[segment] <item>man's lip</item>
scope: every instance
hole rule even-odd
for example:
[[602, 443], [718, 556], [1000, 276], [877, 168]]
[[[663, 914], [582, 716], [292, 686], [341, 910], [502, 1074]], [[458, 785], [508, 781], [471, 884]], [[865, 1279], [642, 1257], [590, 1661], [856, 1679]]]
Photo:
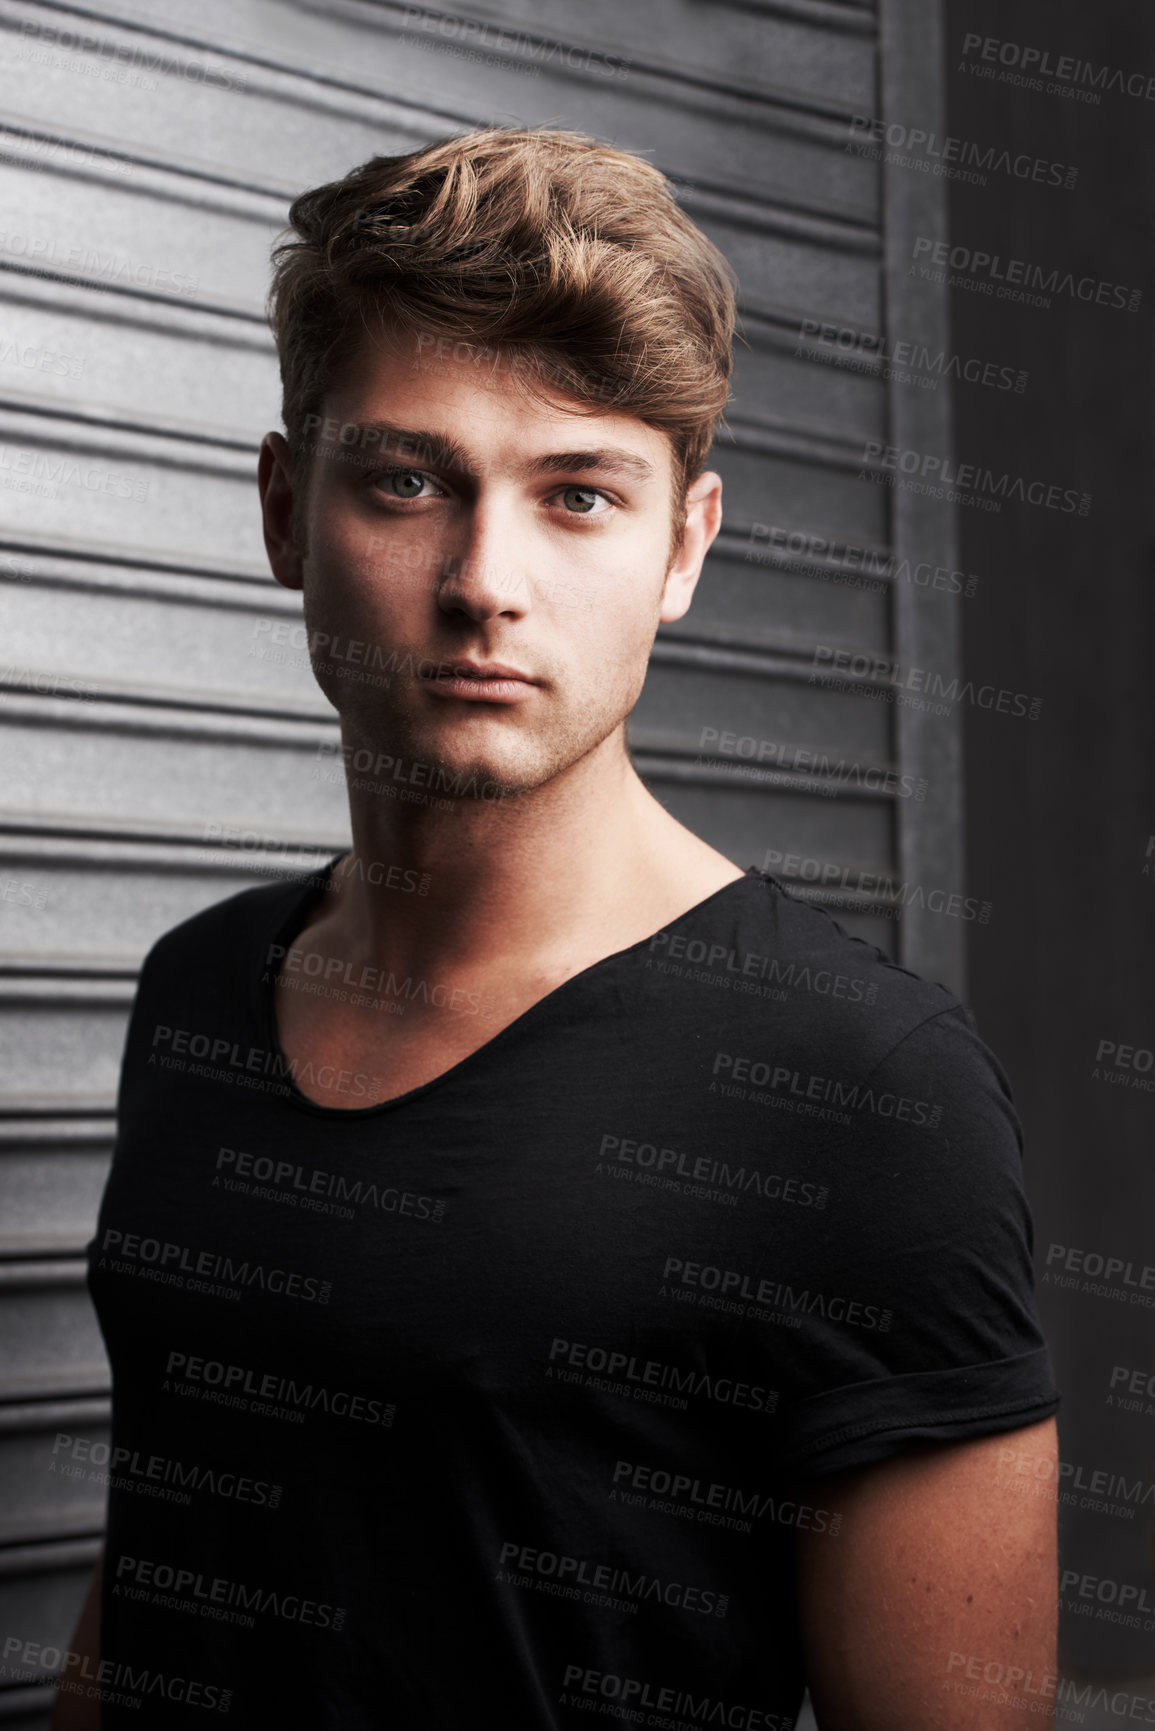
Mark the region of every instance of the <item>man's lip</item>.
[[422, 675], [422, 677], [435, 680], [442, 677], [454, 677], [484, 679], [512, 679], [531, 684], [540, 683], [534, 677], [525, 672], [504, 664], [496, 663], [477, 664], [464, 661], [449, 663], [440, 663], [434, 671]]

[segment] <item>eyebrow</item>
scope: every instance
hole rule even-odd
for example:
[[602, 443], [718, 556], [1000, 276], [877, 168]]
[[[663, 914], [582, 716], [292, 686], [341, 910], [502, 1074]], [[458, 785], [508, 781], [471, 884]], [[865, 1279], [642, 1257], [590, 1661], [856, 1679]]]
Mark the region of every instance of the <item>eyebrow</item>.
[[[387, 422], [376, 420], [346, 424], [359, 435], [358, 446], [368, 450], [371, 441], [365, 435], [373, 435], [372, 448], [380, 453], [430, 462], [440, 468], [474, 473], [473, 463], [463, 446], [448, 436], [434, 431], [402, 428]], [[631, 474], [641, 479], [653, 479], [656, 472], [650, 463], [634, 453], [619, 447], [603, 447], [594, 449], [551, 453], [532, 459], [523, 465], [521, 472], [528, 476], [564, 472], [591, 472]]]
[[596, 470], [605, 473], [629, 473], [645, 479], [654, 477], [654, 469], [646, 460], [617, 446], [591, 450], [553, 453], [534, 459], [525, 466], [525, 472], [531, 474]]
[[356, 446], [367, 453], [415, 458], [431, 462], [442, 468], [470, 470], [471, 466], [467, 453], [458, 442], [442, 434], [418, 429], [405, 429], [384, 421], [371, 420], [366, 422], [351, 422], [341, 424], [358, 435]]

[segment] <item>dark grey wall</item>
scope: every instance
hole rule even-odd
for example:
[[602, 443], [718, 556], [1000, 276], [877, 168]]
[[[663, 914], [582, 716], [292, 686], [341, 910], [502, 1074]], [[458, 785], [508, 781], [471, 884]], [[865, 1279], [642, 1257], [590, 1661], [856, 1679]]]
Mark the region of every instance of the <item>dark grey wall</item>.
[[[1059, 1421], [1067, 1473], [1061, 1523], [1064, 1567], [1155, 1592], [1155, 1399], [1131, 1399], [1120, 1370], [1155, 1373], [1155, 1088], [1152, 968], [1155, 901], [1155, 708], [1152, 698], [1155, 425], [1151, 411], [1155, 329], [1155, 13], [1127, 1], [949, 0], [948, 105], [951, 134], [1078, 168], [1073, 190], [992, 173], [986, 186], [951, 183], [951, 230], [955, 244], [1060, 271], [1049, 308], [978, 293], [972, 267], [951, 290], [954, 349], [1028, 370], [1023, 395], [963, 383], [955, 393], [958, 458], [1092, 494], [1087, 516], [1006, 501], [1000, 514], [959, 510], [961, 560], [981, 581], [962, 612], [967, 675], [1042, 698], [1039, 720], [965, 710], [968, 887], [993, 904], [989, 925], [968, 927], [971, 1000], [981, 1026], [1008, 1068], [1025, 1123], [1042, 1309], [1065, 1402]], [[1062, 1651], [1073, 1675], [1155, 1679], [1155, 1633], [1094, 1615], [1065, 1608]], [[1063, 71], [1101, 99], [1096, 103], [999, 79], [1031, 47], [1085, 63]], [[1065, 274], [1143, 291], [1137, 311], [1075, 299], [1058, 285]], [[1124, 1063], [1096, 1058], [1103, 1041], [1138, 1050]], [[986, 62], [967, 33], [1009, 44]], [[1096, 1255], [1125, 1265], [1095, 1282]]]

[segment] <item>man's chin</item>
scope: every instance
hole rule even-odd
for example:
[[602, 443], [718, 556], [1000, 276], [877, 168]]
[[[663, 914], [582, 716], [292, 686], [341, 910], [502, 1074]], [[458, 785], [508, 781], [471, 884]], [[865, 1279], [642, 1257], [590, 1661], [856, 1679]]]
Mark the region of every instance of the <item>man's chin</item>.
[[413, 734], [403, 740], [395, 730], [370, 749], [386, 754], [397, 767], [390, 772], [413, 785], [426, 787], [432, 796], [463, 802], [490, 805], [505, 799], [520, 798], [550, 778], [548, 768], [534, 764], [515, 754], [446, 751], [444, 742]]

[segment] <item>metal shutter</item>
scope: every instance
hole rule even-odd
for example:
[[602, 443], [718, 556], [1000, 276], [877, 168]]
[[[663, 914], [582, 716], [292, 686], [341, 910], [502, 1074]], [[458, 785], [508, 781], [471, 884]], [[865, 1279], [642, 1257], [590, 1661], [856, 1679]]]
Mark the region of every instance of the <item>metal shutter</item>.
[[[385, 0], [330, 0], [312, 7], [261, 0], [155, 0], [139, 7], [0, 0], [0, 591], [4, 623], [0, 697], [6, 770], [0, 814], [0, 1013], [6, 1057], [0, 1084], [0, 1457], [13, 1488], [0, 1516], [0, 1627], [65, 1644], [100, 1540], [102, 1490], [51, 1471], [54, 1435], [105, 1436], [107, 1371], [81, 1264], [112, 1144], [114, 1091], [136, 967], [161, 930], [245, 884], [308, 865], [348, 840], [343, 788], [311, 776], [316, 753], [337, 728], [307, 669], [250, 654], [271, 625], [300, 614], [265, 569], [254, 477], [258, 437], [278, 422], [276, 361], [262, 315], [270, 247], [294, 193], [382, 153], [493, 121], [569, 124], [645, 153], [676, 180], [687, 209], [732, 259], [742, 281], [744, 331], [729, 422], [711, 461], [725, 476], [726, 524], [687, 619], [661, 631], [630, 737], [638, 767], [672, 812], [741, 864], [764, 864], [816, 895], [815, 875], [874, 873], [890, 888], [850, 895], [844, 922], [922, 971], [961, 987], [959, 923], [910, 904], [961, 886], [956, 728], [864, 697], [886, 693], [878, 676], [840, 690], [815, 677], [818, 645], [954, 671], [955, 599], [909, 578], [915, 565], [953, 566], [949, 506], [883, 485], [866, 441], [947, 453], [948, 386], [914, 391], [887, 383], [881, 363], [833, 364], [838, 345], [800, 346], [803, 320], [943, 347], [942, 291], [907, 276], [912, 237], [941, 233], [940, 183], [848, 150], [851, 117], [890, 113], [933, 129], [939, 108], [938, 4], [924, 0], [680, 0], [496, 1], [434, 12]], [[0, 1690], [0, 1718], [40, 1723], [43, 1696], [19, 1685]]]

